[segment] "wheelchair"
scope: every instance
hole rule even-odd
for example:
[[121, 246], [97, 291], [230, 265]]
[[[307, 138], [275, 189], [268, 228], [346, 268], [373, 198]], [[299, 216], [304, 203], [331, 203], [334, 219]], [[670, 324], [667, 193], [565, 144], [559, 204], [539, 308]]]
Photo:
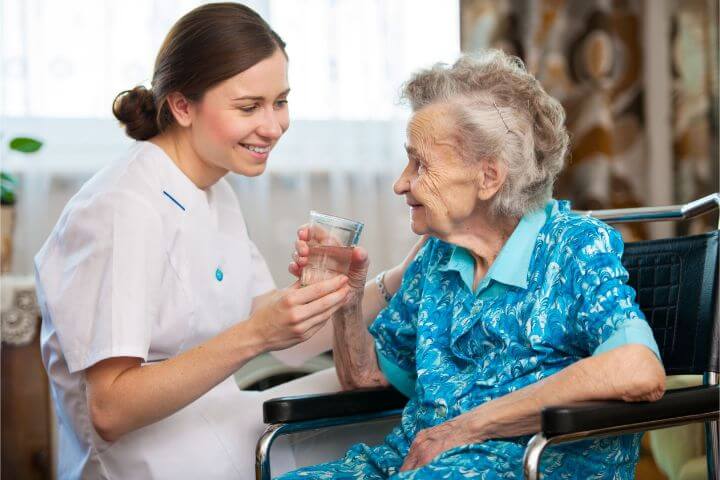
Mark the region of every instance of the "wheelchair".
[[[541, 455], [548, 445], [664, 428], [698, 422], [705, 422], [708, 479], [718, 479], [720, 395], [720, 308], [718, 304], [718, 264], [720, 220], [717, 229], [700, 235], [626, 243], [622, 261], [630, 276], [628, 282], [637, 292], [636, 300], [650, 325], [659, 348], [667, 375], [703, 374], [703, 385], [667, 391], [662, 399], [655, 402], [596, 401], [546, 407], [541, 413], [541, 429], [528, 443], [523, 460], [524, 477], [529, 480], [538, 480]], [[328, 394], [275, 398], [263, 404], [264, 422], [268, 425], [256, 448], [256, 480], [271, 480], [269, 453], [275, 439], [282, 435], [395, 417], [399, 418], [408, 398], [391, 388], [365, 389]], [[720, 192], [683, 205], [578, 212], [611, 223], [669, 221], [689, 219], [720, 209]]]

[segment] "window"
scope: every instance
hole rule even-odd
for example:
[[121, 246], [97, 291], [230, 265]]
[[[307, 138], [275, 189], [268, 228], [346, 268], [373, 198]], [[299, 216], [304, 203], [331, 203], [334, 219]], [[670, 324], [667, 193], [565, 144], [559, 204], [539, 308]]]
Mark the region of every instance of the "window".
[[[291, 109], [293, 119], [388, 120], [403, 115], [404, 109], [397, 104], [399, 87], [412, 71], [437, 61], [452, 61], [459, 53], [459, 2], [443, 0], [255, 0], [246, 3], [260, 13], [287, 42], [290, 59]], [[2, 23], [1, 55], [4, 80], [0, 89], [3, 115], [11, 117], [111, 118], [110, 104], [117, 93], [138, 84], [149, 84], [155, 55], [167, 31], [180, 16], [204, 2], [192, 0], [77, 0], [57, 2], [46, 0], [0, 0]]]

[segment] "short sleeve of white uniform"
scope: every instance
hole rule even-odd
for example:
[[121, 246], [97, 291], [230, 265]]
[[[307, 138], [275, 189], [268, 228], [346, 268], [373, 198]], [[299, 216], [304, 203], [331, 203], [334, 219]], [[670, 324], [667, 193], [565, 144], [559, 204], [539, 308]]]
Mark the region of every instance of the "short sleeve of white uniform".
[[251, 258], [252, 272], [253, 277], [251, 282], [252, 288], [251, 295], [253, 298], [268, 292], [276, 288], [274, 281], [264, 258], [253, 241], [249, 240]]
[[160, 216], [149, 203], [135, 193], [121, 191], [99, 193], [69, 211], [54, 233], [55, 237], [36, 258], [36, 266], [39, 291], [56, 332], [70, 372], [83, 370], [104, 359], [125, 356], [147, 359], [149, 350], [153, 323], [157, 316], [164, 266], [167, 262], [162, 241], [162, 224]]

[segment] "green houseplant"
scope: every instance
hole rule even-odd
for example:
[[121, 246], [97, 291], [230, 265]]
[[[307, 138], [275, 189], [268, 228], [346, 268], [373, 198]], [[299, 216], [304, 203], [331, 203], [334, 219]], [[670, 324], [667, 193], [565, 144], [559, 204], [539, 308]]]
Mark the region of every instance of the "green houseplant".
[[[14, 206], [17, 200], [16, 191], [18, 183], [16, 178], [8, 172], [0, 171], [0, 270], [2, 273], [9, 271], [11, 265], [12, 251], [12, 243], [14, 226], [15, 208]], [[36, 153], [42, 146], [42, 142], [33, 138], [25, 137], [15, 137], [8, 143], [9, 150], [28, 154]]]

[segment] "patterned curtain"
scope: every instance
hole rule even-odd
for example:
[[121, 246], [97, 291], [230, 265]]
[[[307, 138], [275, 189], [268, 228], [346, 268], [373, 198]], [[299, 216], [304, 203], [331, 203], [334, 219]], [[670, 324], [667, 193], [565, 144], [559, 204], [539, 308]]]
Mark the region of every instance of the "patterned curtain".
[[[683, 203], [717, 191], [720, 174], [718, 155], [718, 54], [718, 0], [675, 0], [672, 21], [672, 40], [673, 120], [673, 150], [675, 162], [675, 197], [678, 202]], [[681, 233], [691, 233], [706, 230], [713, 218], [706, 217], [688, 225], [681, 225]]]
[[[652, 3], [639, 0], [461, 0], [461, 46], [465, 52], [489, 47], [499, 48], [522, 58], [530, 71], [539, 79], [547, 91], [562, 102], [567, 112], [567, 123], [572, 140], [569, 162], [556, 186], [556, 197], [570, 199], [576, 209], [621, 208], [647, 205], [647, 188], [665, 188], [647, 184], [647, 173], [654, 165], [647, 154], [644, 112], [644, 87], [650, 79], [643, 78], [643, 54], [642, 16], [644, 8], [652, 8]], [[717, 0], [668, 1], [673, 35], [671, 39], [673, 95], [674, 166], [674, 198], [680, 203], [718, 190], [717, 143], [717, 111], [711, 111], [717, 104]], [[648, 237], [645, 225], [636, 224], [622, 227], [626, 240]]]

